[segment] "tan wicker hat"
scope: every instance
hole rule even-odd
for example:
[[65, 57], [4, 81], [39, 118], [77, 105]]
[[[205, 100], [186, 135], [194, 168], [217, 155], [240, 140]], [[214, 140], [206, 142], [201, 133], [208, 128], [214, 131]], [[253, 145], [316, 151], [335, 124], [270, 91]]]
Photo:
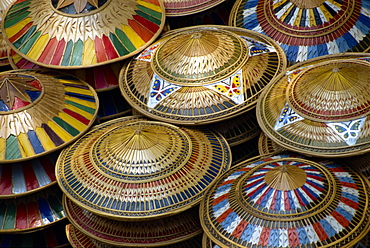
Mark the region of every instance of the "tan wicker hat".
[[259, 32], [264, 34], [278, 42], [285, 52], [287, 56], [287, 60], [292, 64], [320, 56], [341, 53], [351, 51], [356, 52], [364, 52], [370, 48], [369, 30], [370, 7], [366, 1], [358, 1], [354, 0], [344, 1], [304, 0], [237, 0], [234, 5], [230, 15], [229, 25], [234, 26], [241, 27]]
[[193, 129], [175, 126], [167, 123], [152, 121], [132, 121], [137, 117], [125, 117], [112, 120], [96, 127], [64, 151], [59, 158], [56, 165], [57, 179], [58, 183], [67, 197], [80, 206], [85, 209], [102, 216], [119, 220], [128, 220], [143, 221], [172, 215], [181, 212], [198, 204], [205, 191], [210, 185], [231, 163], [231, 156], [227, 142], [220, 134], [207, 129]]
[[120, 80], [121, 92], [130, 104], [141, 113], [151, 118], [176, 124], [189, 125], [209, 124], [230, 118], [241, 114], [253, 108], [260, 93], [265, 85], [276, 75], [284, 69], [286, 64], [283, 52], [272, 40], [258, 33], [238, 28], [213, 25], [215, 26], [198, 26], [171, 31], [149, 47], [137, 57], [131, 60], [126, 69], [121, 71]]
[[321, 247], [351, 247], [361, 240], [370, 230], [369, 213], [369, 181], [343, 164], [325, 159], [318, 159], [312, 160], [292, 154], [279, 154], [274, 156], [268, 155], [260, 156], [235, 166], [220, 177], [207, 192], [201, 203], [200, 213], [202, 226], [206, 234], [214, 243], [223, 248], [232, 247]]
[[56, 71], [46, 70], [13, 70], [0, 73], [0, 121], [1, 125], [0, 140], [0, 163], [9, 163], [27, 160], [55, 151], [71, 143], [88, 130], [93, 123], [96, 117], [99, 104], [96, 93], [87, 83], [71, 75]]
[[127, 0], [123, 2], [119, 0], [73, 0], [69, 1], [61, 0], [17, 0], [11, 4], [5, 12], [2, 26], [3, 34], [9, 46], [26, 59], [34, 63], [47, 67], [61, 69], [72, 69], [83, 68], [112, 63], [131, 56], [139, 52], [156, 39], [163, 29], [165, 17], [163, 2], [155, 0]]
[[124, 247], [156, 247], [178, 243], [189, 239], [203, 233], [199, 219], [199, 208], [195, 207], [175, 215], [150, 221], [139, 221], [131, 222], [108, 219], [97, 215], [80, 207], [64, 196], [63, 204], [67, 217], [73, 225], [86, 235], [103, 243], [110, 245]]
[[[113, 246], [109, 245], [108, 245], [98, 241], [88, 236], [83, 233], [77, 228], [70, 224], [69, 223], [66, 227], [66, 231], [67, 237], [72, 247], [77, 248], [83, 247], [86, 248], [109, 248]], [[198, 236], [182, 242], [171, 245], [169, 245], [159, 246], [162, 248], [201, 248], [202, 243], [201, 239], [202, 239], [201, 235], [198, 235]]]
[[367, 57], [349, 58], [344, 56], [340, 57], [327, 57], [323, 60], [308, 61], [287, 69], [287, 73], [282, 73], [271, 82], [261, 96], [257, 105], [257, 119], [263, 131], [273, 141], [287, 149], [310, 155], [324, 157], [341, 157], [358, 155], [369, 151], [370, 143], [368, 132], [369, 125], [367, 118], [369, 114], [370, 96], [369, 92], [370, 79], [367, 73], [370, 66]]

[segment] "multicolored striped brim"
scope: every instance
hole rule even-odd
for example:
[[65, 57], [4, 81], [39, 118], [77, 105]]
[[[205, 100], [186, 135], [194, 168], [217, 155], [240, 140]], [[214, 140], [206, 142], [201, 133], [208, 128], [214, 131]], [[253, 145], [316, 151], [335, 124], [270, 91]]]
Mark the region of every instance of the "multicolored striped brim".
[[[60, 1], [40, 0], [18, 0], [8, 7], [4, 15], [2, 27], [6, 41], [12, 49], [31, 62], [47, 67], [58, 68], [83, 68], [115, 62], [131, 56], [141, 51], [157, 37], [163, 29], [165, 17], [163, 3], [157, 0], [132, 0], [123, 2], [118, 0], [89, 1], [84, 3], [78, 0], [66, 5]], [[82, 9], [77, 8], [82, 6]]]
[[366, 0], [361, 1], [357, 0], [343, 1], [328, 0], [324, 1], [266, 0], [237, 0], [230, 15], [229, 25], [241, 27], [259, 32], [268, 36], [278, 42], [285, 52], [288, 60], [291, 64], [324, 55], [339, 53], [350, 51], [362, 52], [368, 49], [370, 45], [370, 2]]
[[98, 109], [98, 99], [95, 91], [85, 82], [71, 75], [55, 71], [45, 70], [14, 70], [0, 73], [0, 119], [2, 124], [2, 130], [0, 134], [0, 163], [9, 163], [27, 160], [52, 152], [67, 145], [75, 140], [90, 128], [96, 117]]
[[0, 167], [1, 178], [0, 179], [0, 198], [2, 199], [18, 197], [30, 194], [44, 189], [56, 183], [55, 169], [55, 165], [59, 154], [59, 150], [50, 154], [33, 159], [22, 162], [16, 163], [11, 163], [1, 164]]
[[323, 247], [351, 247], [362, 239], [370, 231], [369, 212], [369, 181], [360, 174], [353, 171], [344, 164], [324, 159], [311, 159], [293, 154], [280, 154], [272, 156], [266, 155], [240, 163], [222, 175], [207, 192], [200, 206], [201, 223], [206, 234], [213, 242], [221, 247]]
[[0, 234], [11, 233], [17, 233], [34, 231], [45, 228], [66, 218], [62, 204], [62, 193], [59, 187], [56, 185], [36, 193], [11, 199], [2, 199], [0, 205], [0, 211], [1, 215], [0, 224]]
[[100, 124], [63, 151], [57, 162], [56, 168], [57, 182], [68, 198], [83, 208], [103, 217], [121, 220], [134, 221], [151, 220], [172, 215], [188, 209], [198, 204], [204, 193], [214, 180], [231, 165], [231, 158], [230, 149], [226, 141], [220, 134], [204, 128], [190, 128], [178, 127], [164, 122], [146, 121], [133, 121], [134, 117], [122, 117]]
[[[73, 69], [65, 70], [65, 72], [73, 75], [85, 81], [94, 88], [96, 92], [108, 91], [114, 88], [118, 88], [118, 79], [119, 73], [124, 63], [123, 61], [117, 62], [105, 65], [97, 66], [91, 68]], [[41, 69], [46, 67], [41, 66], [30, 61], [24, 58], [11, 49], [8, 49], [7, 57], [10, 64], [13, 69]]]

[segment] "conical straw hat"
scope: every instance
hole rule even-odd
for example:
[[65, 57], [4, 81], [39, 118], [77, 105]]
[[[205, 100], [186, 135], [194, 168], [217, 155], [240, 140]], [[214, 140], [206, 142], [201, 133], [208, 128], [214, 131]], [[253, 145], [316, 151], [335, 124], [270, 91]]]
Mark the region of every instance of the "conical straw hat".
[[369, 181], [343, 164], [323, 159], [310, 160], [306, 158], [291, 154], [281, 154], [273, 156], [261, 156], [234, 166], [220, 177], [207, 192], [201, 204], [200, 214], [202, 227], [209, 238], [222, 248], [231, 247], [329, 247], [351, 247], [361, 240], [370, 230], [369, 213]]
[[60, 156], [56, 164], [57, 180], [59, 185], [68, 198], [83, 208], [104, 217], [120, 220], [150, 220], [175, 214], [190, 208], [198, 203], [208, 187], [231, 163], [231, 155], [225, 139], [219, 134], [208, 129], [182, 128], [164, 122], [148, 121], [133, 121], [133, 117], [125, 117], [112, 120], [96, 127], [65, 150]]
[[0, 163], [6, 163], [17, 162], [31, 159], [52, 152], [65, 146], [76, 140], [80, 136], [90, 128], [96, 118], [98, 106], [98, 100], [95, 91], [85, 82], [68, 74], [62, 73], [57, 71], [43, 70], [14, 70], [0, 73], [0, 121], [2, 124], [0, 135]]
[[119, 0], [91, 0], [87, 1], [81, 0], [66, 1], [62, 0], [55, 1], [49, 0], [18, 0], [9, 6], [5, 12], [2, 27], [3, 33], [9, 46], [26, 59], [40, 65], [53, 68], [83, 68], [115, 62], [131, 56], [141, 51], [149, 44], [154, 41], [163, 29], [165, 16], [162, 2], [155, 0], [128, 0], [123, 2]]
[[208, 124], [235, 117], [252, 109], [255, 105], [256, 101], [264, 86], [268, 84], [273, 77], [285, 69], [285, 59], [281, 48], [268, 38], [258, 33], [239, 28], [213, 25], [215, 26], [198, 26], [171, 31], [149, 47], [137, 57], [131, 60], [127, 67], [121, 71], [120, 80], [120, 88], [123, 95], [132, 107], [142, 114], [154, 119], [175, 124], [188, 125]]
[[361, 57], [348, 59], [348, 56], [327, 56], [327, 58], [303, 62], [287, 69], [287, 72], [279, 75], [266, 87], [257, 104], [257, 119], [264, 133], [275, 142], [287, 149], [313, 156], [328, 157], [341, 157], [358, 155], [369, 151], [370, 145], [368, 130], [369, 126], [368, 121], [370, 97], [369, 90], [370, 78], [366, 75], [370, 65], [368, 57]]
[[108, 219], [97, 215], [78, 206], [66, 197], [63, 197], [63, 204], [67, 217], [73, 225], [86, 235], [108, 245], [130, 247], [155, 247], [179, 243], [201, 234], [203, 231], [200, 225], [199, 216], [199, 207], [194, 207], [185, 211], [172, 216], [150, 221], [137, 221], [131, 222]]
[[166, 11], [166, 16], [171, 17], [185, 16], [198, 13], [203, 12], [216, 6], [224, 2], [226, 0], [196, 0], [198, 1], [190, 0], [163, 0]]
[[290, 63], [294, 63], [320, 56], [331, 54], [342, 53], [348, 51], [353, 51], [364, 52], [370, 47], [369, 30], [370, 7], [367, 1], [357, 1], [353, 0], [347, 1], [305, 0], [277, 0], [237, 0], [230, 14], [229, 25], [234, 26], [241, 27], [263, 33], [278, 42], [285, 52]]

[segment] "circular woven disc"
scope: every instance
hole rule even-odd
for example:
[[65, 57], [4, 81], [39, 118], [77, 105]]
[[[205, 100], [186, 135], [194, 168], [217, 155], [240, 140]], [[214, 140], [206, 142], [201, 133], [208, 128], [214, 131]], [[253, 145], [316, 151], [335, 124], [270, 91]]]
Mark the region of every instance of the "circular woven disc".
[[148, 247], [168, 245], [183, 241], [200, 234], [203, 232], [199, 220], [199, 207], [194, 207], [181, 213], [172, 216], [151, 221], [129, 222], [109, 219], [96, 215], [89, 211], [83, 209], [65, 197], [63, 200], [63, 204], [67, 217], [75, 227], [85, 234], [103, 243], [119, 246], [132, 247]]
[[[257, 104], [257, 119], [264, 133], [275, 142], [284, 148], [309, 155], [323, 157], [341, 157], [352, 156], [366, 153], [370, 148], [370, 137], [367, 130], [369, 126], [367, 117], [368, 107], [368, 101], [366, 97], [368, 90], [368, 77], [364, 74], [370, 66], [369, 59], [365, 54], [360, 55], [351, 53], [342, 55], [333, 55], [302, 62], [288, 68], [286, 72], [279, 75], [265, 88]], [[330, 68], [340, 64], [356, 68], [354, 69], [340, 69]], [[306, 83], [300, 85], [301, 79], [307, 79]], [[358, 75], [362, 77], [355, 82]], [[329, 79], [321, 80], [329, 75]], [[357, 64], [360, 69], [356, 71]], [[329, 70], [324, 70], [327, 66]]]
[[369, 182], [364, 178], [343, 165], [323, 159], [313, 161], [287, 154], [282, 154], [271, 157], [267, 156], [236, 165], [216, 181], [206, 194], [201, 204], [200, 215], [203, 228], [212, 241], [222, 247], [250, 247], [254, 246], [267, 247], [350, 247], [358, 242], [366, 235], [370, 228], [368, 198]]
[[32, 232], [47, 227], [60, 221], [66, 218], [62, 204], [62, 192], [59, 187], [56, 185], [36, 193], [11, 199], [1, 199], [1, 213], [2, 215], [0, 232], [1, 234], [10, 233], [22, 233]]
[[353, 0], [342, 2], [319, 0], [277, 0], [237, 0], [231, 12], [229, 22], [231, 26], [241, 27], [263, 33], [277, 41], [285, 51], [288, 61], [292, 63], [306, 60], [319, 56], [338, 53], [342, 53], [348, 51], [356, 51], [363, 52], [369, 47], [370, 43], [369, 37], [368, 18], [370, 17], [369, 6], [361, 1]]
[[72, 142], [89, 129], [96, 117], [98, 105], [98, 100], [95, 91], [86, 83], [77, 78], [70, 75], [54, 71], [44, 70], [15, 70], [0, 73], [0, 120], [2, 124], [2, 130], [0, 134], [0, 163], [5, 163], [16, 162], [29, 159], [46, 154], [61, 148]]
[[60, 156], [56, 167], [58, 183], [67, 196], [81, 207], [101, 216], [121, 220], [149, 220], [155, 218], [172, 215], [190, 208], [199, 202], [204, 192], [209, 186], [231, 162], [230, 151], [225, 139], [219, 134], [206, 129], [197, 129], [181, 128], [165, 123], [149, 121], [138, 121], [134, 122], [129, 118], [119, 118], [100, 125], [88, 133], [72, 145]]
[[12, 49], [31, 62], [51, 68], [83, 68], [110, 63], [129, 57], [139, 52], [156, 39], [163, 29], [165, 16], [163, 2], [155, 0], [128, 0], [124, 2], [117, 0], [91, 0], [87, 1], [81, 0], [68, 1], [62, 0], [17, 0], [5, 12], [2, 27], [6, 40]]
[[237, 116], [253, 108], [261, 91], [270, 81], [273, 77], [285, 69], [286, 62], [282, 49], [272, 40], [256, 32], [238, 28], [215, 25], [211, 26], [198, 26], [170, 31], [166, 35], [143, 51], [139, 56], [131, 60], [126, 68], [121, 71], [119, 84], [122, 93], [130, 105], [142, 114], [154, 119], [176, 124], [189, 125], [209, 124]]

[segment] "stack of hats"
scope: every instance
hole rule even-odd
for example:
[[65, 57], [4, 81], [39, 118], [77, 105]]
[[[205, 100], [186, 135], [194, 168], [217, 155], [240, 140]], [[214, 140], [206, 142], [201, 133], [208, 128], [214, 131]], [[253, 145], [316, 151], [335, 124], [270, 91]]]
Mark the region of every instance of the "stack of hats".
[[[58, 183], [65, 195], [64, 206], [68, 219], [71, 221], [73, 234], [68, 234], [71, 242], [82, 235], [88, 236], [88, 239], [108, 245], [131, 247], [135, 246], [148, 247], [178, 243], [184, 241], [202, 233], [202, 229], [200, 225], [197, 205], [214, 180], [230, 167], [231, 157], [227, 142], [221, 135], [205, 128], [185, 128], [162, 122], [150, 121], [142, 117], [133, 117], [118, 118], [98, 125], [76, 142], [63, 151], [59, 157], [56, 167]], [[78, 229], [82, 234], [77, 235], [74, 228]]]

